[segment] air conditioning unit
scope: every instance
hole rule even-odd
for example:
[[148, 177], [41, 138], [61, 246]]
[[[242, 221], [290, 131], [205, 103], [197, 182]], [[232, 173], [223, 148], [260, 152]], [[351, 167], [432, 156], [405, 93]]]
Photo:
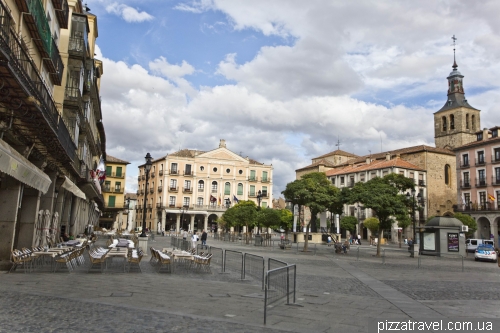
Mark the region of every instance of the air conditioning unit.
[[463, 232], [467, 233], [468, 231], [468, 226], [466, 225], [462, 225], [461, 228], [461, 232]]

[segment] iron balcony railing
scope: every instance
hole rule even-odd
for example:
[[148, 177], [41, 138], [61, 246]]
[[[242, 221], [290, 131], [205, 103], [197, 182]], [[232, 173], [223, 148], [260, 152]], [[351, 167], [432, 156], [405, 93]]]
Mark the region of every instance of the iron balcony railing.
[[153, 171], [151, 174], [151, 178], [155, 178], [155, 174]]
[[163, 176], [163, 172], [165, 172], [163, 170], [159, 170], [159, 176]]
[[138, 176], [138, 181], [141, 181], [141, 175]]
[[86, 46], [86, 41], [84, 38], [74, 37], [70, 37], [69, 39], [68, 50], [70, 55], [76, 56], [85, 59], [86, 55], [87, 45]]
[[162, 192], [162, 186], [158, 186], [158, 192]]
[[483, 187], [487, 186], [487, 183], [486, 178], [476, 178], [476, 187]]
[[500, 156], [498, 156], [492, 155], [491, 158], [491, 162], [494, 163], [500, 163]]
[[464, 211], [496, 211], [500, 210], [498, 206], [498, 203], [494, 202], [486, 202], [474, 203], [470, 202], [466, 204], [464, 204], [456, 205], [456, 211], [460, 212]]
[[192, 193], [193, 191], [193, 189], [189, 187], [184, 187], [183, 189], [183, 193]]
[[470, 164], [468, 160], [462, 160], [460, 164], [461, 169], [462, 168], [466, 168], [470, 167]]
[[69, 8], [67, 0], [52, 0], [53, 5], [56, 12], [56, 15], [59, 22], [60, 27], [64, 29], [68, 29]]
[[500, 177], [492, 176], [492, 185], [500, 185]]
[[476, 167], [478, 165], [484, 165], [485, 163], [485, 159], [483, 154], [482, 156], [480, 156], [476, 158], [476, 164], [475, 162]]
[[178, 170], [176, 169], [170, 169], [169, 172], [170, 175], [174, 175], [178, 174]]
[[169, 187], [169, 192], [178, 192], [178, 187]]
[[418, 184], [416, 185], [421, 186], [426, 186], [426, 184], [424, 180], [418, 180]]
[[466, 189], [464, 188], [469, 188], [471, 187], [470, 180], [466, 179], [467, 180], [461, 180], [460, 183], [460, 188]]
[[269, 178], [263, 178], [262, 177], [261, 182], [266, 183], [272, 182], [271, 181], [271, 179]]
[[258, 181], [258, 177], [254, 176], [252, 177], [251, 175], [249, 178], [248, 176], [248, 181], [250, 181], [254, 182]]
[[193, 171], [189, 171], [188, 170], [184, 171], [183, 175], [186, 176], [194, 176], [194, 175]]

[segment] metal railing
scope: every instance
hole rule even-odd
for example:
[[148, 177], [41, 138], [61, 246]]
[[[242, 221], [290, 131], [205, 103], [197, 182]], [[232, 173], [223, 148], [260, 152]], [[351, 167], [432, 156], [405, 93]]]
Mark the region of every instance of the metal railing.
[[212, 254], [211, 263], [216, 265], [220, 265], [221, 267], [221, 273], [224, 272], [224, 249], [216, 247], [210, 246], [209, 249], [209, 253]]
[[[304, 246], [304, 242], [297, 242], [296, 245], [296, 251], [297, 255], [299, 252], [305, 253], [312, 252], [314, 256], [315, 256], [317, 252], [317, 248], [316, 243], [314, 243], [308, 242], [308, 248], [307, 252], [304, 252], [303, 250]], [[302, 246], [300, 245], [301, 243], [302, 245]]]
[[296, 266], [295, 264], [267, 271], [265, 278], [266, 281], [265, 286], [264, 309], [264, 326], [266, 323], [268, 306], [286, 298], [286, 304], [290, 304], [290, 298], [293, 297], [293, 303], [296, 303]]
[[271, 270], [276, 268], [283, 267], [288, 265], [288, 263], [272, 258], [268, 258], [268, 270]]
[[242, 252], [238, 251], [229, 250], [225, 250], [224, 253], [224, 259], [223, 272], [226, 273], [226, 270], [229, 270], [237, 272], [239, 271], [242, 281], [244, 278], [244, 272], [243, 274], [244, 268], [244, 256]]
[[251, 254], [247, 253], [244, 253], [244, 257], [243, 261], [244, 265], [243, 268], [243, 274], [242, 279], [245, 279], [247, 275], [251, 276], [259, 280], [261, 280], [262, 284], [262, 291], [265, 287], [265, 261], [264, 257]]

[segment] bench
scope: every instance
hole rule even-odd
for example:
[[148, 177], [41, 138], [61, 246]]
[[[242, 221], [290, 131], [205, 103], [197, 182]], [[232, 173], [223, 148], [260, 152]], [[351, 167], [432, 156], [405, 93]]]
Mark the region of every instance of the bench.
[[279, 247], [283, 250], [291, 249], [292, 244], [290, 240], [286, 239], [282, 239], [280, 242]]

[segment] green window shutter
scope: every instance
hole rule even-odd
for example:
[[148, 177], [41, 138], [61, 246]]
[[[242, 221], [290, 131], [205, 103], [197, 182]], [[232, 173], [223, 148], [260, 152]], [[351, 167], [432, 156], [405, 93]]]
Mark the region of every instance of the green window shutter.
[[106, 176], [111, 176], [112, 172], [112, 167], [110, 166], [106, 166]]
[[115, 207], [115, 201], [116, 197], [114, 196], [109, 196], [108, 207]]
[[262, 186], [262, 195], [267, 196], [267, 186]]
[[262, 181], [267, 181], [268, 177], [268, 173], [267, 171], [263, 171], [262, 174]]
[[116, 170], [116, 175], [117, 177], [121, 177], [122, 175], [122, 167], [117, 167]]
[[243, 195], [243, 184], [241, 183], [238, 184], [237, 195]]
[[230, 195], [230, 183], [228, 182], [225, 183], [225, 187], [224, 194], [226, 195]]
[[267, 208], [267, 202], [262, 202], [262, 208]]
[[255, 170], [251, 170], [250, 173], [250, 180], [255, 180]]
[[250, 196], [255, 196], [255, 187], [256, 186], [252, 185], [250, 187]]

